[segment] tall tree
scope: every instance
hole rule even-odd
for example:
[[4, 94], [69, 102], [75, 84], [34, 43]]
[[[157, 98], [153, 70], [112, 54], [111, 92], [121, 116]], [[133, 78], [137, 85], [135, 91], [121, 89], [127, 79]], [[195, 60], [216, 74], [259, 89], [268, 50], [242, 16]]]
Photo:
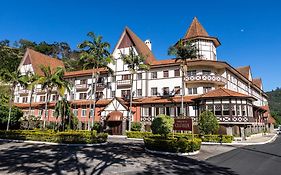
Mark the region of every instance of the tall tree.
[[121, 52], [121, 57], [124, 63], [125, 64], [126, 64], [128, 68], [131, 73], [131, 77], [130, 82], [131, 85], [130, 90], [130, 101], [129, 124], [129, 131], [131, 130], [132, 114], [132, 107], [133, 91], [133, 87], [134, 77], [135, 75], [138, 71], [147, 70], [149, 69], [149, 65], [145, 64], [145, 59], [147, 58], [142, 55], [141, 54], [137, 55], [133, 47], [130, 47], [129, 50], [129, 54], [122, 54]]
[[65, 74], [64, 68], [60, 67], [57, 67], [55, 71], [53, 72], [49, 66], [48, 67], [42, 66], [41, 69], [44, 75], [45, 76], [40, 77], [38, 81], [38, 83], [42, 85], [42, 90], [45, 90], [46, 92], [45, 107], [45, 112], [43, 122], [43, 128], [47, 127], [46, 126], [47, 113], [48, 109], [48, 104], [50, 100], [50, 95], [54, 88], [57, 88], [57, 91], [61, 97], [63, 97], [66, 89], [69, 93], [70, 91], [70, 83], [64, 79], [64, 72]]
[[9, 111], [7, 125], [7, 132], [9, 129], [9, 127], [11, 116], [12, 105], [14, 96], [15, 88], [18, 86], [16, 85], [26, 86], [26, 82], [22, 75], [21, 75], [20, 71], [11, 72], [5, 69], [0, 72], [0, 76], [2, 80], [10, 86], [10, 90], [11, 94], [9, 100]]
[[[87, 40], [79, 44], [78, 43], [78, 48], [82, 50], [81, 51], [80, 63], [83, 67], [83, 69], [93, 69], [92, 78], [91, 92], [92, 106], [93, 115], [92, 118], [91, 126], [93, 129], [94, 123], [95, 114], [96, 98], [96, 89], [98, 80], [100, 75], [99, 68], [106, 68], [111, 72], [112, 72], [110, 68], [107, 66], [111, 63], [115, 63], [114, 62], [109, 51], [110, 45], [108, 42], [103, 42], [102, 40], [102, 36], [96, 36], [93, 32], [89, 32], [87, 35], [92, 40]], [[90, 118], [88, 121], [88, 128], [90, 131]]]
[[55, 114], [58, 120], [59, 117], [60, 119], [63, 132], [65, 129], [66, 121], [68, 121], [68, 128], [72, 127], [71, 126], [71, 117], [73, 116], [72, 114], [70, 105], [66, 98], [63, 97], [62, 99], [56, 102], [55, 110]]
[[181, 63], [180, 66], [182, 74], [182, 89], [181, 108], [181, 115], [183, 115], [183, 108], [184, 110], [183, 101], [183, 97], [185, 94], [185, 87], [184, 78], [185, 74], [187, 71], [187, 60], [193, 59], [200, 58], [199, 51], [195, 44], [188, 40], [187, 41], [181, 40], [173, 46], [169, 47], [168, 51], [168, 55], [172, 55], [176, 56], [176, 57], [175, 61]]

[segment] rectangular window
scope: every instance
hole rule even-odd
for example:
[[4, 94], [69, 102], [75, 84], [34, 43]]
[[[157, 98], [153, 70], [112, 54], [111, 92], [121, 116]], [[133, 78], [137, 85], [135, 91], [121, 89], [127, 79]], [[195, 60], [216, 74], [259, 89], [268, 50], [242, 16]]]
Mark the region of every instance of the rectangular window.
[[211, 73], [211, 71], [209, 70], [202, 70], [202, 74], [205, 75], [210, 75]]
[[86, 117], [87, 109], [83, 108], [82, 109], [82, 117]]
[[76, 118], [78, 115], [78, 110], [77, 109], [73, 109], [73, 113]]
[[86, 99], [87, 98], [87, 94], [85, 93], [80, 93], [79, 95], [79, 99]]
[[188, 94], [197, 94], [197, 87], [195, 88], [188, 88]]
[[52, 110], [52, 117], [56, 117], [55, 110]]
[[57, 101], [59, 99], [59, 95], [53, 95], [52, 97], [52, 101]]
[[153, 96], [157, 96], [157, 87], [153, 87], [155, 88], [151, 88], [151, 95]]
[[39, 110], [38, 112], [38, 116], [40, 116], [41, 118], [42, 114], [42, 110]]
[[142, 89], [137, 89], [137, 96], [140, 97], [142, 96]]
[[180, 86], [176, 86], [174, 87], [175, 95], [179, 95], [180, 93]]
[[164, 71], [163, 72], [163, 77], [165, 78], [169, 77], [169, 72], [170, 71], [166, 70]]
[[40, 102], [45, 102], [45, 96], [40, 96]]
[[241, 116], [241, 105], [237, 105], [237, 116]]
[[215, 115], [217, 116], [221, 116], [222, 115], [221, 106], [222, 105], [215, 105]]
[[203, 87], [203, 93], [206, 93], [210, 91], [211, 89], [211, 87]]
[[112, 82], [115, 82], [116, 80], [116, 76], [112, 76], [111, 79]]
[[168, 107], [166, 107], [166, 115], [170, 116], [170, 108]]
[[148, 108], [146, 107], [144, 108], [143, 109], [143, 114], [144, 116], [148, 116]]
[[157, 107], [153, 108], [155, 109], [155, 113], [154, 111], [155, 116], [158, 116], [159, 114], [159, 108]]
[[93, 115], [93, 109], [91, 109], [90, 112], [89, 116], [90, 115], [91, 118]]
[[125, 74], [127, 75], [122, 75], [122, 80], [130, 80], [131, 76], [130, 74]]
[[174, 75], [175, 77], [179, 77], [180, 75], [180, 69], [175, 69], [174, 71]]
[[181, 112], [181, 107], [177, 107], [177, 116], [180, 116]]
[[226, 116], [230, 115], [229, 106], [229, 104], [223, 104], [222, 108], [223, 106], [223, 115], [227, 115]]
[[163, 90], [163, 95], [169, 95], [169, 87], [164, 87]]
[[87, 84], [87, 80], [86, 79], [83, 79], [81, 80], [80, 81], [81, 86], [83, 84]]
[[113, 99], [116, 95], [116, 91], [111, 91], [111, 96]]
[[157, 79], [157, 72], [151, 72], [151, 79]]
[[28, 101], [28, 97], [23, 97], [22, 100], [23, 103], [27, 103]]
[[126, 98], [129, 99], [130, 95], [130, 90], [121, 90], [121, 94], [122, 98]]
[[96, 92], [96, 99], [102, 99], [103, 97], [103, 92]]
[[231, 107], [232, 115], [235, 116], [236, 116], [236, 105], [232, 105]]
[[242, 108], [242, 116], [246, 116], [246, 105], [243, 105]]
[[137, 76], [137, 80], [142, 80], [142, 73], [138, 73]]
[[148, 110], [148, 115], [151, 116], [152, 116], [152, 107], [149, 107]]
[[187, 75], [190, 76], [196, 76], [196, 70], [189, 70], [191, 71], [187, 71]]

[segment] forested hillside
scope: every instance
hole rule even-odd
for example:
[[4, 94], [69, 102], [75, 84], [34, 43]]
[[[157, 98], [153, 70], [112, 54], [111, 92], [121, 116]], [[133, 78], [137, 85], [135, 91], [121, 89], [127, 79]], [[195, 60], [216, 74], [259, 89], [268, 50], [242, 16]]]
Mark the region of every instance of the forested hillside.
[[278, 122], [278, 124], [281, 124], [281, 88], [275, 88], [277, 89], [267, 92], [267, 94], [269, 98], [269, 104], [271, 111], [272, 115]]

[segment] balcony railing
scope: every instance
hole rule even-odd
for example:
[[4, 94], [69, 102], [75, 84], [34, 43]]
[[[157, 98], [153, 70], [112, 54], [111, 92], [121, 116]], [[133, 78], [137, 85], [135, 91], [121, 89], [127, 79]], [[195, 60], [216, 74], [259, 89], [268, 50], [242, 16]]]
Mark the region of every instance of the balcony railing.
[[216, 117], [218, 118], [219, 122], [228, 123], [240, 123], [251, 122], [255, 122], [255, 119], [253, 117], [243, 116], [218, 116], [220, 117]]
[[185, 78], [185, 82], [188, 83], [192, 83], [196, 82], [205, 83], [203, 82], [210, 83], [214, 83], [222, 85], [226, 84], [227, 82], [226, 78], [225, 78], [220, 75], [187, 75]]
[[25, 89], [22, 89], [18, 90], [18, 93], [21, 94], [28, 94], [29, 92], [30, 91]]
[[131, 81], [129, 80], [118, 80], [117, 83], [117, 87], [119, 88], [126, 87], [130, 87], [131, 85]]
[[75, 86], [77, 91], [84, 91], [88, 90], [89, 87], [88, 84], [78, 84], [76, 85]]

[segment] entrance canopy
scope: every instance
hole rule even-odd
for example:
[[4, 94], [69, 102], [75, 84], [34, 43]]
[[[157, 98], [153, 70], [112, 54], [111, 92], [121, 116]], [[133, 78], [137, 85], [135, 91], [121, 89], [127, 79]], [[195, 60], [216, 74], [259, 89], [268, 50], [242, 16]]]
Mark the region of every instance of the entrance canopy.
[[123, 117], [123, 113], [119, 111], [114, 111], [110, 113], [109, 113], [106, 120], [109, 121], [122, 121]]

